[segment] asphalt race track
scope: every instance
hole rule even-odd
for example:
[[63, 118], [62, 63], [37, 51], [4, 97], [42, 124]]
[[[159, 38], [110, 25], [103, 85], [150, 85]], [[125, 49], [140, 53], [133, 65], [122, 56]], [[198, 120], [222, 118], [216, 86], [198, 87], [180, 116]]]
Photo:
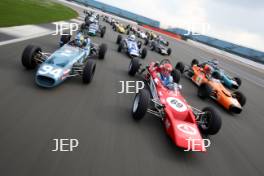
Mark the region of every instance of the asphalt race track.
[[[107, 43], [108, 49], [105, 60], [97, 60], [97, 68], [93, 82], [88, 85], [83, 85], [81, 79], [77, 78], [70, 79], [55, 89], [43, 89], [35, 85], [34, 78], [34, 72], [23, 69], [20, 58], [24, 47], [29, 44], [35, 44], [41, 46], [43, 51], [52, 52], [58, 48], [59, 36], [50, 35], [21, 42], [0, 46], [0, 119], [0, 176], [46, 176], [57, 175], [73, 176], [77, 175], [102, 176], [106, 175], [111, 176], [162, 176], [180, 175], [185, 176], [202, 176], [206, 175], [221, 176], [235, 176], [246, 175], [257, 176], [264, 175], [264, 142], [263, 138], [264, 130], [263, 104], [264, 96], [264, 74], [260, 72], [194, 47], [184, 42], [168, 39], [172, 50], [171, 58], [174, 64], [178, 61], [189, 63], [194, 57], [201, 60], [205, 57], [218, 58], [227, 71], [242, 78], [241, 91], [247, 96], [247, 103], [241, 115], [232, 115], [212, 101], [203, 101], [197, 97], [197, 87], [187, 79], [182, 78], [181, 83], [183, 87], [182, 92], [190, 104], [195, 107], [202, 108], [206, 106], [213, 106], [221, 113], [223, 123], [221, 131], [215, 136], [210, 137], [212, 144], [207, 153], [185, 152], [177, 148], [165, 134], [162, 124], [155, 118], [149, 115], [140, 122], [135, 122], [130, 115], [130, 111], [134, 94], [117, 94], [122, 89], [119, 81], [138, 80], [128, 76], [127, 71], [130, 59], [123, 54], [118, 53], [115, 42], [118, 34], [112, 31], [110, 25], [104, 23], [108, 28], [104, 39], [98, 38], [91, 39], [97, 43]], [[73, 138], [79, 140], [79, 147], [71, 152], [51, 152], [55, 145], [52, 138]], [[149, 51], [146, 59], [142, 60], [144, 64], [152, 60], [160, 60], [167, 57], [161, 56], [156, 53]]]

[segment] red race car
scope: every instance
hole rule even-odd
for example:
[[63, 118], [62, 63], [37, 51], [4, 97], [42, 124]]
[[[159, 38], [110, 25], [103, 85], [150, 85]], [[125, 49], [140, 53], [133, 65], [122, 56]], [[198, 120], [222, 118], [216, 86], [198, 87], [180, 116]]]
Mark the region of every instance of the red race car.
[[[128, 73], [133, 77], [137, 73], [144, 78], [145, 84], [145, 89], [141, 89], [135, 96], [132, 111], [132, 115], [135, 120], [141, 120], [147, 112], [160, 118], [164, 125], [166, 132], [177, 146], [184, 149], [189, 149], [193, 151], [206, 151], [206, 150], [202, 134], [207, 135], [214, 135], [220, 130], [222, 122], [220, 117], [214, 109], [210, 107], [206, 107], [201, 111], [190, 106], [181, 94], [180, 90], [182, 86], [178, 84], [180, 79], [180, 73], [175, 69], [170, 72], [173, 79], [171, 83], [165, 85], [160, 76], [160, 72], [164, 65], [171, 64], [169, 60], [165, 59], [160, 62], [151, 62], [150, 64], [143, 68], [138, 59], [135, 58], [131, 60]], [[196, 145], [190, 145], [190, 140], [195, 140]]]

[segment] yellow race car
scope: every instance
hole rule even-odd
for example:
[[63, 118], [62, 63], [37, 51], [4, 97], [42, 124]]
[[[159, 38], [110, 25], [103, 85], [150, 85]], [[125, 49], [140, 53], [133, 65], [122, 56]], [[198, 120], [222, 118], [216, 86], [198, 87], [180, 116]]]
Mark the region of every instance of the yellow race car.
[[129, 30], [126, 29], [123, 24], [118, 23], [114, 24], [113, 28], [115, 32], [116, 31], [122, 34], [129, 34]]

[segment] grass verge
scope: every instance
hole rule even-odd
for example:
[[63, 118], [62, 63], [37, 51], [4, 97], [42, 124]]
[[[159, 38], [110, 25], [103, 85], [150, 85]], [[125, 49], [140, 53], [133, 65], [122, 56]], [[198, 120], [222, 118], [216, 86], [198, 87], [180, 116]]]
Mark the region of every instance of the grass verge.
[[55, 21], [65, 20], [77, 17], [78, 15], [79, 14], [70, 8], [54, 2], [50, 0], [0, 0], [0, 27], [15, 26], [29, 24], [36, 24], [47, 23]]

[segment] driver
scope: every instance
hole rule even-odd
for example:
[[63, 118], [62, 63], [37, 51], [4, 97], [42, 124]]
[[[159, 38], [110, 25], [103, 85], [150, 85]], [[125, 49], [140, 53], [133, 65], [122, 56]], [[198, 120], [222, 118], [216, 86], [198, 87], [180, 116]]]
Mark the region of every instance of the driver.
[[83, 35], [80, 33], [78, 33], [75, 37], [74, 41], [74, 45], [78, 47], [82, 48], [86, 47], [89, 42], [89, 39], [85, 39]]
[[208, 65], [210, 64], [205, 64], [203, 68], [203, 72], [204, 72], [206, 77], [209, 78], [210, 78], [211, 75], [213, 70], [212, 66]]
[[135, 35], [134, 36], [133, 34], [129, 36], [128, 39], [130, 41], [135, 41], [136, 38]]
[[171, 73], [173, 69], [171, 64], [167, 63], [160, 65], [158, 71], [159, 69], [158, 76], [163, 84], [163, 85], [167, 87], [171, 84], [173, 83], [173, 76], [172, 78]]

